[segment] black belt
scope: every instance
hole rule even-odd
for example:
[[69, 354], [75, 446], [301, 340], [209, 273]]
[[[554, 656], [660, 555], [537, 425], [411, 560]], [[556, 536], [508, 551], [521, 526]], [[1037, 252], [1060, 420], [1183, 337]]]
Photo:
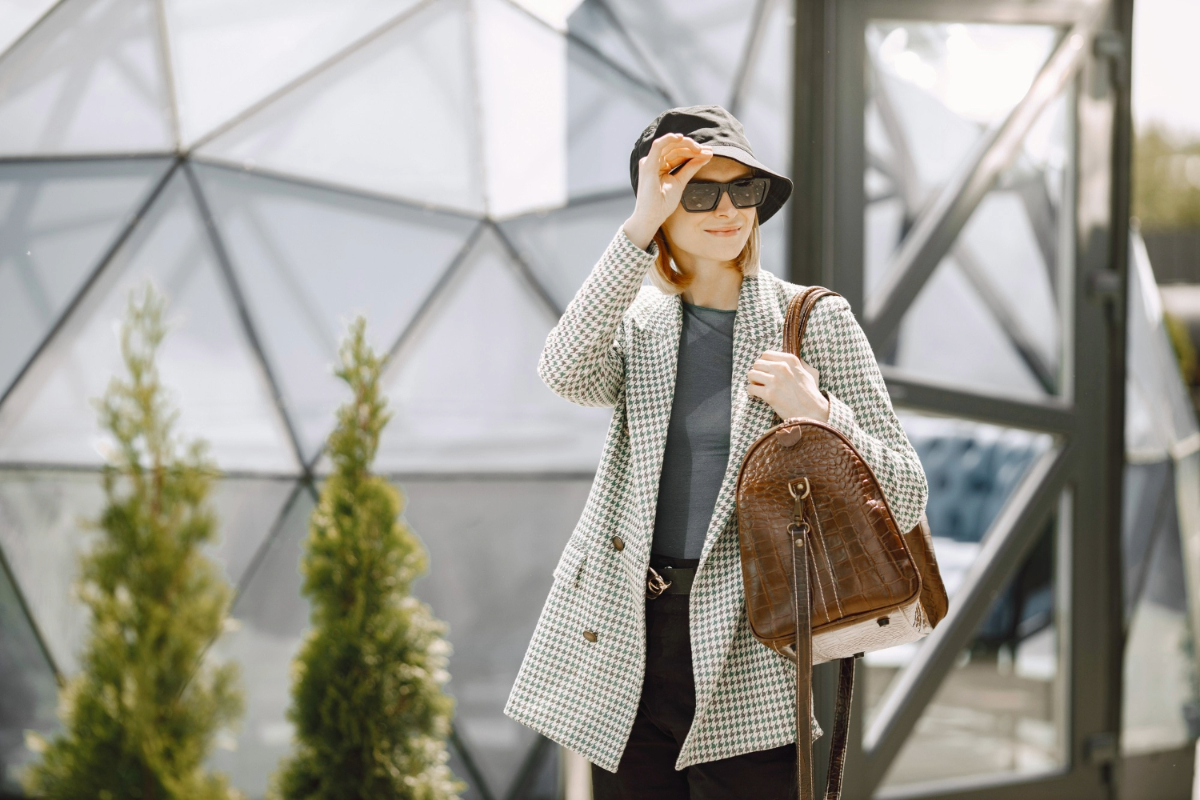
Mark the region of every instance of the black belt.
[[646, 594], [647, 598], [654, 599], [664, 594], [685, 595], [689, 594], [697, 570], [693, 567], [682, 567], [662, 566], [657, 569], [651, 566], [647, 571], [647, 587]]

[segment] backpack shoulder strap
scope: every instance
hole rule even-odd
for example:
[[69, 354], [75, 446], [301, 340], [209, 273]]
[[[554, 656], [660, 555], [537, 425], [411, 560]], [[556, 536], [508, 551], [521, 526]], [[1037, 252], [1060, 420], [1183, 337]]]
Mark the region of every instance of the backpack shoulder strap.
[[783, 344], [785, 351], [800, 357], [803, 338], [812, 309], [816, 302], [824, 296], [840, 296], [836, 292], [821, 286], [810, 286], [793, 296], [789, 303], [783, 331]]

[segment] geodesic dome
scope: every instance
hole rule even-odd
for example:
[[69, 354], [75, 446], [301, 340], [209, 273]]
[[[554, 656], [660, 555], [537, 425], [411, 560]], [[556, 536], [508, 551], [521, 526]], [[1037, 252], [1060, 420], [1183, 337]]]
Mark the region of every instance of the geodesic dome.
[[[0, 753], [5, 788], [15, 790], [25, 728], [54, 729], [55, 675], [71, 675], [87, 619], [70, 592], [77, 552], [89, 541], [78, 518], [96, 515], [104, 445], [88, 398], [99, 395], [119, 363], [114, 328], [130, 288], [148, 277], [167, 294], [173, 327], [161, 350], [160, 370], [181, 411], [180, 432], [205, 438], [225, 475], [214, 492], [223, 535], [214, 552], [238, 591], [232, 629], [212, 648], [215, 656], [242, 664], [248, 706], [240, 733], [223, 739], [212, 762], [254, 797], [290, 744], [288, 664], [308, 623], [296, 564], [322, 466], [320, 449], [343, 393], [330, 369], [346, 320], [362, 311], [375, 349], [391, 353], [385, 387], [394, 412], [375, 466], [395, 478], [407, 498], [406, 519], [431, 551], [431, 572], [417, 590], [450, 625], [452, 692], [457, 699], [454, 771], [473, 785], [470, 797], [552, 796], [557, 750], [501, 712], [551, 579], [551, 569], [585, 502], [611, 411], [576, 407], [552, 395], [535, 373], [548, 331], [634, 204], [626, 176], [629, 149], [645, 125], [667, 106], [721, 102], [745, 123], [760, 159], [786, 170], [790, 145], [790, 4], [460, 0], [245, 0], [27, 0], [0, 19], [0, 550], [1, 670]], [[780, 271], [785, 222], [764, 228], [765, 266]]]
[[[119, 365], [114, 327], [129, 288], [148, 277], [168, 294], [174, 327], [161, 352], [162, 377], [176, 395], [184, 434], [206, 438], [226, 476], [215, 487], [223, 537], [213, 552], [238, 590], [233, 626], [212, 651], [242, 664], [248, 706], [240, 733], [222, 738], [212, 763], [254, 798], [290, 745], [288, 664], [308, 623], [297, 566], [341, 384], [329, 373], [346, 320], [363, 311], [374, 347], [391, 353], [385, 387], [395, 413], [376, 463], [406, 494], [405, 517], [431, 553], [431, 573], [416, 589], [450, 625], [452, 692], [458, 701], [452, 765], [477, 797], [555, 798], [556, 748], [501, 713], [563, 546], [591, 484], [610, 412], [570, 405], [545, 389], [534, 370], [546, 334], [634, 204], [627, 180], [629, 146], [650, 120], [667, 106], [721, 102], [742, 121], [761, 160], [790, 174], [793, 10], [788, 0], [582, 0], [60, 0], [21, 0], [0, 17], [0, 565], [0, 759], [6, 791], [24, 760], [23, 729], [53, 730], [57, 675], [70, 675], [87, 620], [70, 594], [75, 555], [89, 540], [78, 519], [98, 512], [104, 443], [88, 403]], [[1079, 100], [1070, 84], [1046, 107], [900, 322], [896, 346], [880, 356], [893, 377], [1040, 402], [1064, 399], [1073, 334], [1065, 304], [1075, 277], [1073, 177]], [[876, 19], [865, 19], [864, 175], [861, 281], [868, 306], [915, 223], [1020, 101], [1065, 33], [1062, 25]], [[1173, 543], [1197, 533], [1195, 426], [1182, 408], [1145, 268], [1131, 272], [1129, 458], [1126, 481], [1126, 605], [1132, 674], [1153, 693], [1127, 692], [1126, 740], [1144, 752], [1172, 748], [1190, 737], [1186, 602]], [[1044, 773], [1067, 766], [1067, 727], [1057, 701], [1073, 666], [1056, 658], [1064, 608], [1055, 602], [1054, 547], [1037, 547], [995, 603], [971, 644], [995, 657], [974, 673], [956, 666], [908, 740], [883, 785]], [[900, 415], [931, 476], [930, 517], [950, 589], [978, 565], [983, 539], [1051, 440], [1050, 434], [912, 411]], [[913, 650], [869, 658], [864, 681], [868, 723]], [[763, 268], [784, 275], [788, 214], [763, 227]]]

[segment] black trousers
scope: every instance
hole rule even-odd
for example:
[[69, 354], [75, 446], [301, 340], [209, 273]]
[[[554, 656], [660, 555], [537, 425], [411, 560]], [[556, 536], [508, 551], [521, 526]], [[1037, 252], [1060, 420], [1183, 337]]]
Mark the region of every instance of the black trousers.
[[[675, 764], [695, 712], [695, 694], [689, 628], [689, 595], [666, 595], [646, 600], [647, 654], [642, 694], [632, 730], [616, 774], [593, 765], [591, 769], [593, 800], [742, 800], [751, 796], [757, 800], [794, 800], [796, 796], [796, 752], [794, 744], [688, 766], [685, 770], [675, 771]], [[651, 565], [696, 566], [697, 560], [671, 559], [654, 555]]]

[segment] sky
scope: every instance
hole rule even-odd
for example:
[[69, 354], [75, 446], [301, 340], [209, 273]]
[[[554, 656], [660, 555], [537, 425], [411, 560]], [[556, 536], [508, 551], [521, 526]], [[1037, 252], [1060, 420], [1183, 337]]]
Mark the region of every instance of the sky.
[[1132, 104], [1135, 127], [1142, 130], [1149, 122], [1159, 122], [1190, 138], [1200, 138], [1200, 4], [1200, 0], [1134, 0], [1133, 54], [1132, 69]]

